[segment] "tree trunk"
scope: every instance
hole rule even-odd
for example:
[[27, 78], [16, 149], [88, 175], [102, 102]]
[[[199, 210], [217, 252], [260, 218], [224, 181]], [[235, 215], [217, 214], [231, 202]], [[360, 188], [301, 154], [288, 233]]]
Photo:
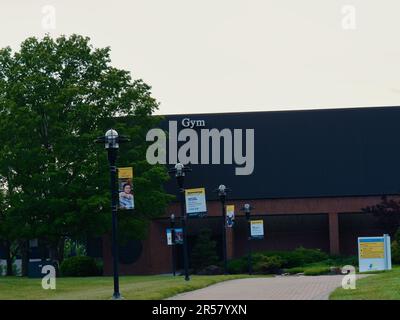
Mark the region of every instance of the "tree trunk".
[[49, 249], [49, 257], [52, 262], [55, 262], [57, 259], [57, 244], [51, 243], [50, 242]]
[[11, 245], [10, 241], [6, 241], [5, 244], [6, 257], [7, 265], [6, 275], [8, 276], [12, 276], [13, 274], [13, 270], [12, 266], [13, 266], [12, 260], [11, 249]]
[[59, 260], [58, 245], [58, 241], [54, 241], [50, 243], [49, 248], [49, 254], [50, 262], [56, 269], [56, 274], [58, 274], [59, 268]]
[[21, 240], [19, 245], [21, 256], [21, 276], [25, 277], [26, 276], [28, 275], [29, 254], [29, 241], [27, 240]]
[[60, 265], [64, 259], [65, 240], [65, 238], [63, 237], [61, 237], [59, 242], [58, 251], [58, 259]]

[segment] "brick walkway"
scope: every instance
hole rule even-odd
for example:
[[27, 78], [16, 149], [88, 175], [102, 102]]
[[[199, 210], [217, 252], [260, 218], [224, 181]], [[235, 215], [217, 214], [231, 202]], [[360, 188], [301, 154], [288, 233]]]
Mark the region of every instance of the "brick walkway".
[[[331, 292], [338, 287], [340, 287], [343, 275], [327, 275], [325, 276], [283, 276], [268, 278], [257, 278], [232, 280], [220, 283], [201, 289], [177, 295], [171, 298], [173, 300], [253, 300], [327, 300]], [[364, 276], [357, 276], [358, 279]]]

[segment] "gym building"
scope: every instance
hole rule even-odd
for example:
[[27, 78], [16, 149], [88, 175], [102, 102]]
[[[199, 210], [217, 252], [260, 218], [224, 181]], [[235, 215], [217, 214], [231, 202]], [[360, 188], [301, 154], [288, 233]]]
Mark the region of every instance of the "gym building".
[[[291, 250], [301, 246], [308, 248], [318, 248], [332, 254], [352, 255], [357, 254], [357, 237], [382, 235], [385, 231], [380, 228], [375, 217], [362, 211], [366, 207], [379, 203], [383, 195], [396, 197], [400, 192], [400, 142], [399, 133], [400, 107], [371, 107], [363, 108], [210, 114], [176, 115], [166, 116], [161, 127], [169, 132], [168, 143], [178, 140], [178, 148], [167, 146], [168, 153], [179, 152], [185, 141], [179, 141], [179, 133], [185, 129], [193, 130], [184, 132], [187, 137], [193, 136], [193, 131], [198, 133], [198, 160], [191, 163], [192, 172], [188, 172], [185, 177], [185, 188], [206, 188], [207, 215], [200, 218], [189, 218], [187, 222], [188, 249], [189, 257], [199, 231], [205, 227], [212, 230], [218, 252], [222, 257], [222, 215], [221, 204], [215, 189], [222, 184], [229, 188], [226, 203], [235, 205], [235, 222], [233, 227], [226, 229], [228, 259], [246, 255], [248, 225], [241, 207], [248, 202], [253, 208], [251, 215], [252, 219], [262, 219], [264, 223], [264, 239], [252, 241], [253, 251], [268, 250]], [[167, 209], [164, 216], [152, 221], [147, 238], [142, 241], [132, 240], [120, 249], [120, 274], [154, 274], [171, 272], [171, 246], [167, 245], [166, 229], [170, 227], [170, 214], [176, 214], [176, 228], [180, 226], [180, 202], [174, 202]], [[213, 148], [210, 142], [208, 160], [201, 153], [201, 133], [204, 129], [224, 131], [228, 136], [221, 139], [219, 148]], [[105, 274], [112, 274], [111, 240], [107, 235], [101, 240]], [[172, 178], [165, 186], [167, 193], [178, 194], [176, 179]], [[177, 245], [177, 267], [182, 268], [183, 262], [181, 245]], [[220, 164], [212, 164], [213, 156], [219, 152]], [[167, 163], [172, 159], [177, 156], [167, 154]], [[242, 138], [242, 143], [237, 145], [236, 139]], [[226, 152], [227, 147], [232, 159]]]

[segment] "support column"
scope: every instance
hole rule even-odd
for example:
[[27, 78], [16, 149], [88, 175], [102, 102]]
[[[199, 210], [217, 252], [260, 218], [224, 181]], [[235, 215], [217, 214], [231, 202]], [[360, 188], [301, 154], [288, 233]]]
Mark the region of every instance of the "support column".
[[227, 227], [226, 230], [227, 249], [227, 259], [229, 260], [234, 258], [234, 237], [233, 232], [234, 232], [233, 228]]
[[330, 253], [333, 254], [338, 254], [340, 253], [339, 244], [339, 230], [338, 213], [334, 212], [330, 212], [332, 213], [328, 213], [329, 221], [329, 233], [330, 249]]

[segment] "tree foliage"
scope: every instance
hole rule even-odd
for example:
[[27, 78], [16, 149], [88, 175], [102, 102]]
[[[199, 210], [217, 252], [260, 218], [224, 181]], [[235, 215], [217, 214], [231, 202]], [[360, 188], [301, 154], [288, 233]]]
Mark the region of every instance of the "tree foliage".
[[162, 189], [162, 184], [168, 178], [165, 169], [160, 166], [150, 166], [145, 159], [145, 133], [160, 120], [150, 115], [158, 108], [158, 103], [151, 95], [151, 88], [141, 80], [133, 80], [129, 72], [111, 67], [110, 48], [94, 48], [87, 37], [73, 35], [69, 37], [63, 36], [56, 39], [46, 36], [42, 39], [28, 38], [22, 43], [19, 52], [14, 52], [8, 47], [0, 50], [0, 134], [2, 141], [0, 148], [0, 179], [4, 195], [0, 212], [1, 223], [0, 238], [11, 239], [21, 239], [39, 238], [55, 248], [62, 248], [64, 237], [82, 238], [107, 232], [111, 224], [108, 164], [104, 147], [93, 143], [95, 139], [111, 127], [132, 139], [130, 143], [122, 145], [118, 161], [120, 166], [134, 166], [135, 213], [120, 213], [121, 236], [143, 236], [148, 219], [161, 215], [169, 199]]
[[393, 238], [400, 225], [400, 201], [390, 198], [383, 196], [380, 203], [372, 206], [369, 206], [363, 209], [363, 212], [368, 213], [372, 213], [373, 215], [384, 230]]

